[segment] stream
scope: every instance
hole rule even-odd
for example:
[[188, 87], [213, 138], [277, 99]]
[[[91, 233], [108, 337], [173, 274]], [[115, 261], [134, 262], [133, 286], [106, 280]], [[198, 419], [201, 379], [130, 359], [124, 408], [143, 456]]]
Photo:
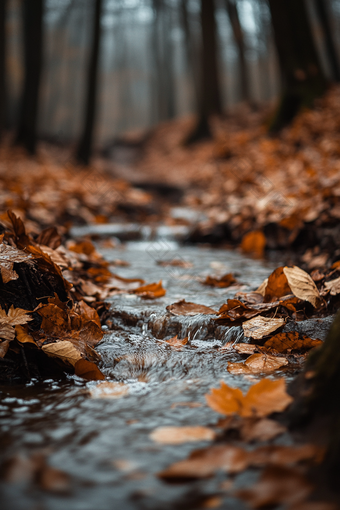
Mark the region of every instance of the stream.
[[[239, 327], [216, 326], [210, 315], [175, 316], [166, 311], [167, 306], [181, 299], [218, 308], [237, 292], [255, 289], [280, 263], [279, 259], [271, 262], [252, 260], [235, 251], [181, 245], [174, 236], [166, 235], [155, 240], [138, 239], [117, 244], [116, 248], [106, 248], [98, 241], [98, 249], [109, 262], [119, 258], [130, 263], [129, 267], [112, 267], [113, 272], [127, 278], [143, 278], [147, 283], [162, 280], [167, 292], [163, 298], [148, 302], [133, 294], [115, 295], [109, 299], [112, 308], [109, 326], [104, 326], [105, 336], [97, 349], [102, 358], [102, 371], [110, 380], [125, 384], [126, 393], [115, 398], [101, 398], [97, 382], [87, 382], [76, 376], [69, 376], [64, 380], [32, 381], [24, 386], [0, 387], [0, 428], [1, 462], [13, 456], [25, 457], [40, 451], [47, 452], [49, 465], [66, 472], [71, 478], [70, 490], [56, 495], [22, 480], [17, 483], [0, 482], [1, 510], [79, 510], [192, 509], [201, 508], [202, 498], [216, 494], [225, 474], [204, 481], [181, 484], [168, 484], [157, 478], [156, 473], [176, 461], [185, 458], [192, 450], [206, 446], [207, 441], [170, 446], [154, 443], [148, 435], [159, 426], [206, 425], [217, 423], [219, 416], [206, 405], [204, 396], [211, 387], [218, 387], [220, 379], [245, 391], [256, 380], [229, 374], [226, 369], [228, 361], [241, 361], [241, 357], [232, 350], [218, 350], [228, 341], [240, 341], [243, 330]], [[241, 284], [225, 289], [207, 287], [200, 282], [208, 275], [222, 275], [231, 271]], [[192, 263], [191, 267], [159, 266], [156, 261], [175, 258]], [[189, 337], [188, 344], [178, 351], [164, 341], [176, 335], [180, 338]], [[242, 502], [226, 496], [219, 508], [246, 509]], [[252, 474], [246, 473], [238, 477], [237, 482], [244, 485], [252, 482]], [[283, 370], [275, 372], [275, 377], [284, 375], [290, 380], [296, 371]], [[310, 324], [313, 337], [322, 337], [321, 332], [315, 333], [315, 324]], [[191, 408], [187, 402], [196, 403]]]

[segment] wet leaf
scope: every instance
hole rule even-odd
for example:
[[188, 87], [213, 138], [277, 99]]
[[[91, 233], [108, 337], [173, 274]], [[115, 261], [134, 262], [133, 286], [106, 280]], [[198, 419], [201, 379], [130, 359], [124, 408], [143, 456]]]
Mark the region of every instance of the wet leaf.
[[214, 440], [216, 436], [215, 432], [211, 429], [206, 427], [197, 426], [177, 427], [172, 427], [160, 427], [156, 429], [151, 433], [149, 437], [154, 441], [158, 443], [165, 444], [180, 444], [188, 442], [205, 441], [209, 441]]
[[300, 339], [298, 332], [289, 332], [287, 333], [279, 333], [267, 340], [264, 344], [263, 348], [271, 352], [277, 352], [285, 354], [292, 351], [306, 351], [318, 346], [324, 343], [319, 339], [313, 340], [305, 335]]
[[226, 288], [232, 285], [237, 282], [237, 281], [232, 274], [233, 273], [228, 273], [219, 278], [215, 277], [207, 276], [205, 281], [203, 283], [206, 285], [219, 288]]
[[174, 315], [179, 315], [192, 316], [200, 314], [216, 315], [217, 312], [211, 308], [207, 306], [185, 301], [186, 300], [181, 300], [177, 302], [166, 307], [167, 311]]
[[228, 299], [226, 304], [222, 305], [222, 306], [219, 310], [218, 314], [217, 321], [228, 322], [240, 321], [248, 319], [257, 315], [261, 313], [261, 311], [251, 308], [246, 305], [239, 300], [233, 299]]
[[67, 341], [59, 341], [59, 342], [47, 344], [42, 346], [42, 350], [49, 356], [58, 358], [67, 363], [75, 367], [77, 361], [81, 359], [81, 354], [71, 342]]
[[285, 320], [280, 318], [270, 318], [259, 316], [251, 319], [243, 323], [242, 326], [245, 336], [258, 340], [277, 330], [285, 324]]
[[278, 357], [272, 356], [265, 354], [253, 354], [243, 363], [229, 363], [227, 369], [230, 373], [235, 374], [240, 374], [244, 373], [247, 374], [270, 373], [288, 364], [288, 360], [283, 357]]
[[157, 299], [164, 296], [166, 294], [166, 290], [164, 289], [162, 285], [162, 281], [157, 282], [159, 283], [154, 283], [142, 286], [134, 290], [133, 292], [137, 294], [141, 297], [145, 299]]
[[233, 349], [240, 354], [254, 354], [255, 351], [257, 347], [255, 344], [240, 343], [233, 346]]
[[178, 339], [178, 335], [176, 335], [176, 336], [168, 340], [165, 340], [165, 342], [172, 346], [176, 348], [181, 348], [188, 343], [188, 337], [187, 337], [183, 339]]
[[32, 336], [28, 333], [28, 329], [26, 325], [25, 327], [18, 325], [16, 325], [15, 328], [16, 336], [17, 340], [21, 343], [31, 343], [35, 345], [36, 346], [37, 345], [35, 341]]
[[221, 470], [233, 474], [241, 472], [246, 468], [248, 463], [247, 454], [243, 449], [235, 446], [222, 444], [194, 451], [190, 454], [189, 458], [175, 463], [170, 466], [166, 469], [158, 474], [160, 478], [168, 480], [175, 479], [192, 479], [211, 477], [216, 471]]
[[89, 361], [84, 359], [78, 359], [74, 365], [75, 369], [75, 374], [85, 379], [90, 380], [105, 380], [105, 377], [95, 363]]
[[226, 415], [237, 414], [244, 417], [249, 417], [253, 416], [262, 417], [266, 416], [274, 412], [282, 412], [293, 400], [286, 392], [286, 384], [284, 379], [273, 381], [265, 379], [254, 385], [249, 389], [247, 394], [243, 395], [242, 391], [237, 388], [235, 389], [228, 386], [221, 380], [221, 387], [217, 389], [211, 389], [211, 393], [206, 395], [206, 399], [209, 406], [215, 411]]
[[312, 486], [300, 472], [287, 467], [275, 466], [270, 466], [264, 470], [257, 483], [248, 489], [243, 489], [236, 492], [235, 496], [247, 502], [251, 507], [255, 509], [278, 505], [283, 503], [290, 504], [296, 503], [305, 499], [312, 492]]
[[261, 289], [261, 293], [264, 292], [264, 301], [266, 302], [275, 301], [282, 297], [286, 295], [291, 294], [292, 291], [288, 283], [287, 277], [283, 270], [283, 267], [278, 267], [268, 278], [267, 283], [265, 287], [263, 282], [263, 287], [260, 286], [257, 292]]
[[304, 271], [297, 266], [289, 267], [285, 266], [283, 270], [287, 278], [289, 286], [291, 290], [295, 296], [301, 299], [309, 302], [316, 308], [321, 303], [321, 298], [318, 290], [314, 282], [310, 276]]

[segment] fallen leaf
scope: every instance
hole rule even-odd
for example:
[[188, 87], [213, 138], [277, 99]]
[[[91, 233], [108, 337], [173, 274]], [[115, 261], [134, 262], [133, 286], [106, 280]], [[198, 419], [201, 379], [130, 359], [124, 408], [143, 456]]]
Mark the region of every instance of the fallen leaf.
[[11, 246], [7, 245], [2, 242], [0, 245], [0, 270], [3, 283], [5, 284], [12, 280], [16, 280], [19, 276], [13, 268], [14, 263], [20, 263], [33, 264], [32, 255]]
[[0, 338], [4, 340], [9, 341], [13, 340], [15, 337], [15, 330], [13, 326], [9, 324], [4, 323], [0, 323]]
[[32, 321], [31, 317], [27, 315], [31, 312], [29, 311], [18, 308], [14, 308], [12, 304], [7, 314], [7, 318], [4, 311], [0, 309], [0, 323], [5, 323], [13, 325], [13, 326], [26, 324], [27, 322]]
[[241, 249], [243, 252], [252, 254], [259, 258], [263, 257], [266, 244], [266, 238], [263, 232], [258, 230], [247, 233], [242, 239], [241, 245]]
[[128, 386], [122, 383], [106, 381], [97, 385], [89, 390], [90, 395], [92, 398], [109, 399], [117, 399], [122, 397], [128, 394], [129, 390]]
[[222, 470], [234, 475], [244, 470], [247, 466], [247, 453], [242, 448], [230, 445], [214, 445], [214, 446], [194, 451], [190, 454], [189, 458], [175, 463], [170, 466], [158, 474], [158, 477], [166, 480], [177, 479], [192, 479], [203, 478], [211, 476], [218, 470]]
[[232, 273], [228, 273], [219, 278], [215, 277], [207, 276], [204, 282], [202, 282], [206, 285], [214, 287], [222, 288], [226, 288], [237, 282], [237, 280], [233, 277]]
[[263, 346], [262, 349], [272, 352], [287, 353], [293, 351], [306, 351], [318, 346], [324, 343], [319, 339], [314, 340], [306, 336], [300, 338], [298, 332], [288, 332], [286, 333], [279, 333], [274, 336], [266, 341]]
[[169, 427], [160, 427], [156, 429], [151, 433], [149, 437], [154, 441], [158, 443], [165, 444], [180, 444], [188, 442], [204, 441], [208, 440], [209, 441], [214, 440], [216, 436], [215, 432], [211, 429], [206, 427], [198, 426], [176, 427], [167, 426]]
[[329, 291], [330, 295], [334, 296], [340, 293], [340, 277], [339, 277], [335, 279], [327, 282], [325, 282], [324, 286], [327, 291]]
[[75, 367], [76, 362], [81, 359], [81, 354], [71, 342], [67, 341], [59, 341], [59, 342], [47, 344], [42, 346], [42, 350], [49, 356], [58, 358], [67, 363]]
[[262, 417], [266, 416], [274, 412], [281, 412], [294, 400], [286, 392], [286, 384], [284, 379], [273, 381], [269, 379], [263, 379], [259, 382], [251, 387], [245, 397], [239, 388], [234, 389], [228, 386], [221, 380], [221, 387], [217, 389], [211, 389], [211, 393], [205, 395], [208, 405], [215, 411], [226, 415], [237, 414], [244, 417], [249, 417], [253, 416]]
[[227, 368], [229, 372], [234, 374], [249, 373], [255, 374], [262, 373], [270, 373], [278, 369], [283, 366], [288, 364], [288, 360], [283, 357], [277, 357], [259, 353], [251, 355], [244, 363], [230, 363]]
[[289, 286], [291, 290], [295, 296], [301, 299], [309, 302], [316, 308], [319, 304], [321, 302], [321, 298], [318, 290], [315, 284], [310, 275], [298, 267], [297, 266], [289, 267], [285, 266], [283, 270], [287, 278]]
[[81, 358], [77, 360], [74, 366], [75, 368], [75, 374], [85, 379], [90, 380], [105, 380], [105, 377], [95, 363], [89, 361]]
[[254, 354], [255, 351], [257, 347], [255, 344], [239, 343], [240, 344], [235, 344], [233, 347], [234, 350], [240, 354]]
[[300, 472], [286, 467], [276, 466], [270, 466], [264, 470], [256, 484], [249, 488], [240, 490], [234, 493], [235, 496], [247, 502], [251, 507], [256, 509], [273, 506], [285, 503], [290, 504], [296, 503], [305, 499], [311, 492], [313, 487]]
[[257, 291], [264, 292], [264, 301], [266, 302], [275, 301], [282, 297], [286, 295], [291, 294], [292, 291], [288, 283], [287, 277], [283, 270], [283, 267], [279, 267], [272, 272], [268, 278], [265, 288], [263, 283], [263, 288], [260, 287]]
[[301, 462], [314, 460], [317, 463], [321, 461], [324, 453], [324, 451], [315, 445], [307, 444], [299, 446], [266, 445], [265, 445], [258, 448], [249, 453], [249, 464], [254, 467], [266, 466], [270, 464], [277, 466], [287, 467], [295, 465]]
[[242, 326], [245, 336], [253, 338], [257, 340], [261, 339], [266, 336], [275, 331], [281, 327], [285, 324], [285, 320], [280, 318], [270, 318], [259, 316], [251, 319], [245, 322], [243, 322]]
[[16, 336], [17, 340], [21, 343], [31, 343], [35, 345], [36, 346], [37, 345], [35, 341], [32, 336], [28, 333], [28, 329], [26, 325], [25, 327], [18, 325], [16, 325], [15, 328]]
[[166, 290], [164, 289], [162, 285], [162, 281], [157, 282], [159, 283], [154, 283], [142, 286], [132, 291], [132, 292], [137, 294], [141, 297], [145, 299], [157, 299], [164, 296], [166, 294]]
[[176, 336], [168, 340], [165, 340], [165, 342], [172, 346], [176, 348], [181, 348], [188, 343], [188, 337], [187, 337], [183, 339], [178, 339], [178, 335], [176, 335]]
[[211, 308], [206, 306], [190, 302], [186, 302], [185, 300], [181, 300], [177, 302], [166, 307], [167, 311], [174, 315], [179, 315], [192, 316], [200, 314], [212, 314], [216, 315], [217, 312]]
[[[10, 340], [5, 340], [1, 342], [0, 343], [0, 358], [4, 358], [8, 350], [10, 342]], [[0, 329], [0, 337], [1, 335], [1, 327]]]
[[228, 299], [226, 304], [222, 305], [218, 313], [217, 321], [228, 322], [241, 321], [258, 315], [262, 312], [249, 307], [243, 303], [239, 300], [233, 299]]
[[266, 418], [257, 419], [251, 418], [243, 419], [240, 432], [242, 440], [249, 442], [254, 442], [252, 441], [261, 442], [270, 441], [276, 437], [283, 434], [287, 430], [284, 426], [273, 420]]

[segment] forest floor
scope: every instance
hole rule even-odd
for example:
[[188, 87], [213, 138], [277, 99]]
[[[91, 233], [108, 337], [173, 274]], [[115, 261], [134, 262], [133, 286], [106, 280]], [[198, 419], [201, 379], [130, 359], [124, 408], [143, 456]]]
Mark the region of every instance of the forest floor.
[[[292, 400], [285, 386], [301, 369], [309, 351], [322, 344], [340, 297], [340, 245], [339, 240], [340, 196], [340, 89], [335, 88], [310, 111], [303, 112], [278, 138], [269, 138], [266, 129], [271, 110], [264, 108], [254, 112], [243, 106], [213, 124], [214, 138], [188, 148], [182, 145], [193, 119], [182, 119], [160, 125], [143, 140], [128, 136], [116, 143], [88, 169], [76, 167], [68, 150], [43, 143], [34, 159], [5, 142], [0, 149], [1, 206], [0, 266], [2, 279], [0, 297], [1, 426], [6, 438], [1, 477], [9, 507], [20, 482], [19, 509], [40, 500], [45, 491], [47, 508], [77, 508], [78, 503], [92, 510], [95, 499], [105, 494], [104, 510], [114, 501], [130, 508], [226, 508], [244, 508], [244, 502], [255, 508], [284, 505], [291, 510], [330, 510], [337, 505], [316, 502], [324, 493], [316, 494], [310, 473], [322, 460], [325, 445], [310, 444], [289, 434], [283, 413]], [[123, 457], [109, 459], [106, 445], [111, 441]], [[182, 492], [162, 485], [180, 481], [189, 484]], [[211, 409], [227, 417], [211, 426]], [[134, 492], [132, 486], [147, 475], [147, 485]], [[41, 430], [41, 420], [51, 428], [51, 435]], [[185, 247], [182, 242], [197, 242], [201, 246]], [[208, 392], [221, 376], [225, 382]], [[189, 447], [196, 443], [204, 448], [192, 452]], [[218, 244], [223, 250], [211, 249], [206, 243]], [[237, 246], [245, 255], [224, 248]], [[89, 473], [96, 473], [92, 492]], [[115, 435], [108, 432], [116, 419]], [[143, 468], [135, 468], [136, 455]], [[90, 459], [82, 460], [87, 447]], [[101, 424], [92, 416], [101, 415]], [[59, 397], [51, 403], [55, 390]]]

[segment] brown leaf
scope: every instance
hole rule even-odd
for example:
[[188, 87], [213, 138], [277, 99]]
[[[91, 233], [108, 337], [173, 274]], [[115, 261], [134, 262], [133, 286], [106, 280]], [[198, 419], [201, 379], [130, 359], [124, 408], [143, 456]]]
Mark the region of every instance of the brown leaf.
[[14, 308], [12, 304], [7, 314], [7, 318], [5, 318], [3, 314], [3, 310], [1, 310], [0, 320], [0, 324], [5, 322], [14, 326], [15, 325], [22, 325], [32, 320], [31, 316], [26, 315], [32, 312], [22, 309], [18, 308]]
[[154, 283], [142, 286], [132, 291], [132, 292], [137, 294], [141, 297], [145, 299], [157, 299], [164, 296], [166, 294], [166, 290], [164, 289], [162, 285], [162, 281], [157, 282], [159, 283]]
[[190, 302], [186, 302], [185, 300], [181, 300], [177, 302], [166, 307], [167, 311], [174, 315], [179, 315], [192, 316], [200, 314], [209, 314], [207, 315], [214, 314], [214, 316], [217, 312], [211, 308], [206, 306]]
[[327, 291], [329, 291], [330, 295], [334, 296], [340, 293], [340, 277], [339, 277], [335, 279], [327, 282], [325, 282], [324, 286]]
[[25, 327], [18, 325], [16, 325], [15, 328], [16, 336], [17, 340], [21, 343], [31, 343], [35, 345], [37, 345], [35, 341], [32, 336], [28, 333], [28, 328], [26, 325]]
[[286, 428], [282, 425], [275, 421], [267, 418], [263, 418], [259, 419], [248, 418], [242, 420], [241, 429], [241, 434], [242, 440], [249, 442], [258, 441], [262, 442], [269, 441], [282, 434], [286, 431]]
[[39, 234], [39, 235], [36, 240], [37, 244], [46, 246], [52, 249], [53, 250], [57, 249], [61, 244], [61, 236], [60, 236], [56, 227], [50, 227], [45, 229]]
[[88, 361], [84, 359], [78, 359], [74, 365], [75, 369], [75, 374], [88, 380], [105, 380], [105, 377], [95, 363]]
[[267, 317], [259, 316], [251, 319], [243, 323], [242, 326], [244, 333], [246, 337], [250, 337], [258, 340], [278, 329], [285, 324], [285, 320], [280, 318], [269, 318]]
[[237, 351], [240, 354], [254, 354], [255, 351], [257, 347], [255, 344], [240, 343], [233, 346], [233, 349]]
[[310, 302], [315, 308], [321, 303], [321, 298], [318, 290], [314, 282], [310, 276], [304, 271], [297, 266], [289, 267], [285, 266], [283, 269], [285, 275], [286, 275], [289, 286], [294, 295], [300, 299]]
[[157, 265], [164, 267], [170, 266], [177, 267], [185, 268], [189, 268], [193, 267], [193, 264], [191, 262], [183, 260], [184, 259], [175, 259], [177, 258], [170, 260], [161, 260], [157, 261]]
[[306, 351], [311, 349], [324, 343], [319, 339], [314, 340], [306, 336], [301, 339], [300, 340], [298, 332], [289, 332], [287, 333], [279, 333], [267, 340], [264, 344], [263, 349], [272, 352], [287, 353], [293, 351]]
[[47, 344], [42, 346], [42, 350], [50, 357], [56, 357], [60, 359], [64, 362], [73, 366], [76, 366], [77, 361], [81, 359], [81, 354], [71, 342], [67, 341], [59, 341], [59, 342]]
[[215, 277], [207, 276], [205, 281], [203, 283], [206, 285], [214, 287], [222, 288], [226, 288], [237, 282], [237, 280], [233, 277], [232, 273], [228, 273], [219, 278]]
[[275, 412], [282, 412], [293, 400], [286, 392], [286, 384], [284, 379], [273, 381], [267, 379], [263, 379], [258, 383], [250, 387], [245, 397], [240, 389], [228, 387], [222, 380], [220, 389], [211, 389], [211, 393], [206, 395], [206, 399], [209, 406], [215, 411], [225, 415], [236, 414], [245, 417], [249, 417], [254, 416], [263, 417]]
[[299, 446], [264, 445], [250, 452], [249, 464], [255, 467], [265, 466], [269, 464], [280, 466], [286, 466], [286, 467], [295, 465], [301, 462], [313, 460], [317, 462], [321, 462], [324, 452], [319, 447], [309, 444], [306, 444]]
[[[287, 277], [283, 270], [283, 267], [279, 267], [269, 276], [265, 288], [261, 289], [264, 294], [264, 301], [266, 302], [275, 301], [282, 297], [286, 295], [291, 294], [292, 291], [288, 283]], [[258, 290], [259, 293], [261, 287]]]
[[257, 315], [261, 313], [261, 310], [256, 310], [247, 306], [239, 300], [233, 299], [228, 299], [226, 304], [222, 305], [218, 313], [217, 321], [225, 322], [242, 321], [248, 319]]
[[[0, 343], [0, 358], [4, 358], [8, 350], [10, 342], [10, 340], [5, 340], [1, 342]], [[1, 335], [1, 327], [0, 329], [0, 337]]]
[[0, 246], [0, 270], [3, 282], [5, 284], [12, 280], [16, 280], [18, 277], [18, 275], [13, 268], [14, 263], [20, 263], [33, 264], [32, 255], [26, 253], [18, 249], [8, 245], [1, 243]]
[[218, 470], [222, 470], [232, 474], [243, 471], [247, 466], [247, 453], [241, 448], [235, 446], [222, 444], [194, 451], [190, 454], [189, 458], [175, 463], [170, 466], [166, 469], [158, 474], [160, 478], [169, 480], [174, 479], [192, 479], [203, 478], [211, 476]]
[[15, 337], [15, 330], [13, 326], [9, 324], [1, 323], [0, 324], [0, 338], [4, 340], [10, 341], [14, 339]]
[[258, 230], [247, 233], [242, 239], [241, 246], [241, 250], [246, 253], [250, 253], [259, 258], [263, 257], [266, 244], [266, 238], [263, 232]]
[[176, 335], [176, 336], [168, 340], [165, 340], [165, 342], [176, 348], [181, 348], [188, 343], [188, 337], [187, 337], [183, 339], [178, 339], [178, 335]]
[[313, 487], [299, 471], [284, 467], [278, 466], [270, 466], [264, 470], [256, 484], [248, 489], [243, 489], [236, 492], [235, 496], [247, 502], [251, 507], [255, 509], [278, 505], [283, 503], [290, 504], [296, 503], [305, 499], [311, 492]]
[[269, 373], [273, 372], [283, 366], [288, 364], [288, 359], [281, 357], [276, 357], [264, 354], [253, 354], [243, 363], [229, 363], [227, 369], [229, 373], [236, 374], [248, 374]]
[[176, 427], [172, 427], [160, 427], [156, 429], [151, 433], [149, 437], [154, 441], [158, 443], [165, 444], [180, 444], [188, 442], [203, 441], [209, 441], [214, 440], [216, 436], [215, 432], [211, 429], [206, 427], [198, 426]]

